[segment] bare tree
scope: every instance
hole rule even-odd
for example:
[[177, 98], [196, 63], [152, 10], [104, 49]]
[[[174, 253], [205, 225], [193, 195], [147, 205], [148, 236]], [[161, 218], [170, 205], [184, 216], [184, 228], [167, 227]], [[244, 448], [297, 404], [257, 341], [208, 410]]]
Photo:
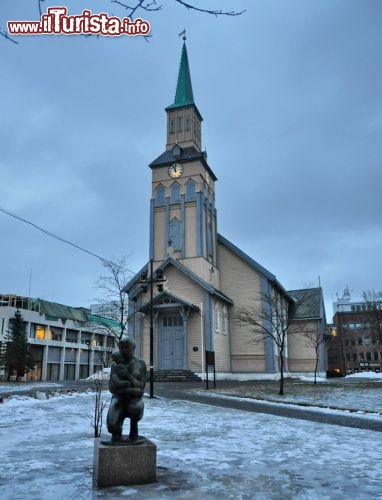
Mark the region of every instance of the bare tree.
[[321, 346], [325, 341], [325, 337], [324, 330], [320, 331], [310, 329], [303, 334], [307, 340], [309, 345], [313, 346], [315, 353], [315, 357], [314, 380], [314, 384], [317, 384], [317, 374], [319, 362], [319, 353]]
[[284, 392], [285, 351], [288, 329], [291, 322], [291, 317], [289, 313], [291, 300], [288, 296], [273, 288], [270, 293], [259, 293], [254, 302], [254, 307], [250, 308], [240, 308], [234, 316], [240, 325], [246, 325], [251, 327], [255, 336], [255, 341], [263, 341], [267, 338], [274, 342], [277, 349], [280, 376], [279, 385], [279, 394], [283, 396]]
[[103, 391], [104, 381], [102, 377], [98, 377], [93, 379], [93, 385], [92, 389], [94, 397], [94, 406], [93, 413], [87, 412], [87, 415], [90, 420], [92, 428], [94, 429], [94, 437], [96, 438], [100, 437], [102, 431], [103, 419], [103, 413], [107, 402], [103, 398]]
[[127, 268], [127, 256], [122, 256], [113, 262], [109, 261], [102, 261], [107, 274], [100, 276], [97, 281], [95, 287], [101, 292], [101, 297], [97, 299], [99, 315], [103, 318], [97, 323], [97, 328], [101, 328], [111, 336], [119, 340], [127, 333], [128, 327], [128, 297], [124, 291], [126, 286], [133, 276], [135, 274]]
[[288, 292], [274, 286], [270, 293], [260, 293], [255, 300], [253, 308], [240, 308], [234, 316], [240, 324], [250, 326], [253, 330], [255, 341], [263, 341], [267, 339], [273, 343], [277, 350], [278, 366], [280, 375], [279, 384], [279, 394], [284, 395], [284, 376], [286, 365], [285, 355], [289, 339], [297, 334], [303, 337], [308, 334], [316, 350], [316, 361], [315, 374], [318, 368], [319, 354], [319, 348], [324, 339], [323, 335], [317, 333], [317, 326], [312, 331], [312, 321], [319, 319], [311, 317], [312, 305], [314, 310], [320, 310], [318, 301], [321, 297], [321, 289], [306, 289]]

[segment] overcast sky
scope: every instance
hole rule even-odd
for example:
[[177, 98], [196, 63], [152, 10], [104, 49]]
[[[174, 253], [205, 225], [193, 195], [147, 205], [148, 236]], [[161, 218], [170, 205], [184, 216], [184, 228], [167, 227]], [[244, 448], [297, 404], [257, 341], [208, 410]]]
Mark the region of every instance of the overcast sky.
[[[331, 301], [349, 284], [354, 299], [359, 299], [364, 289], [382, 290], [382, 65], [382, 2], [378, 0], [194, 0], [197, 5], [248, 11], [239, 17], [217, 17], [189, 12], [171, 0], [156, 0], [164, 6], [159, 13], [140, 12], [140, 17], [150, 22], [152, 38], [147, 44], [142, 37], [19, 36], [19, 46], [0, 38], [0, 206], [108, 260], [128, 254], [130, 268], [137, 272], [148, 260], [149, 204], [151, 193], [151, 171], [147, 165], [165, 150], [166, 116], [164, 108], [173, 102], [182, 44], [179, 32], [187, 29], [187, 46], [195, 101], [203, 117], [202, 135], [210, 166], [218, 178], [216, 197], [219, 232], [278, 277], [286, 290], [318, 285], [319, 278], [325, 294], [328, 320], [332, 317]], [[33, 296], [73, 306], [88, 306], [98, 296], [93, 284], [104, 271], [98, 259], [39, 232], [35, 228], [0, 212], [0, 292]], [[0, 0], [0, 26], [4, 29], [8, 20], [38, 20], [37, 0]], [[65, 5], [73, 16], [85, 9], [125, 17], [123, 9], [108, 0], [68, 0], [64, 2], [45, 1], [42, 6]]]

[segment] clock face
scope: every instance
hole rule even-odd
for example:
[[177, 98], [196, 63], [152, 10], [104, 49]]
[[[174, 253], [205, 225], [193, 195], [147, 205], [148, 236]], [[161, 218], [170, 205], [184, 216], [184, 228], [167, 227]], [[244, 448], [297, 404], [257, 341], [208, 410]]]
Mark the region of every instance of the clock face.
[[181, 176], [183, 172], [183, 167], [181, 164], [177, 163], [175, 163], [168, 168], [168, 173], [171, 178], [177, 178]]

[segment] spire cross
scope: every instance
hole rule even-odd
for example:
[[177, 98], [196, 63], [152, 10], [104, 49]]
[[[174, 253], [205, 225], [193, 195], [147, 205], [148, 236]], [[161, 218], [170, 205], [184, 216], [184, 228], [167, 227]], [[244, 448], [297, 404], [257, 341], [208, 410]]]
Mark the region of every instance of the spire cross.
[[181, 37], [182, 35], [184, 42], [186, 39], [186, 30], [184, 29], [180, 34], [179, 32], [179, 37]]

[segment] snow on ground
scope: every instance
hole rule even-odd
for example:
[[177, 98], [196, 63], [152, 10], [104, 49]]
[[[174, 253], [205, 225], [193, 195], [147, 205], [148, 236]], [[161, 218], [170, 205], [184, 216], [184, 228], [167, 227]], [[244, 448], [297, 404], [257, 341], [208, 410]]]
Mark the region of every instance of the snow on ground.
[[360, 373], [355, 373], [347, 376], [346, 378], [349, 379], [366, 379], [381, 380], [382, 382], [382, 373], [368, 372], [358, 372]]
[[0, 405], [0, 496], [2, 500], [46, 500], [106, 498], [113, 499], [128, 496], [133, 498], [154, 499], [181, 498], [185, 500], [199, 498], [208, 499], [223, 498], [273, 500], [316, 500], [325, 499], [340, 500], [351, 497], [359, 499], [382, 498], [382, 484], [380, 478], [380, 451], [382, 444], [382, 433], [221, 408], [180, 401], [145, 398], [145, 414], [140, 426], [140, 433], [157, 444], [158, 481], [154, 484], [92, 490], [93, 443], [92, 430], [88, 416], [93, 411], [94, 399], [92, 394], [82, 393], [41, 400], [17, 396]]

